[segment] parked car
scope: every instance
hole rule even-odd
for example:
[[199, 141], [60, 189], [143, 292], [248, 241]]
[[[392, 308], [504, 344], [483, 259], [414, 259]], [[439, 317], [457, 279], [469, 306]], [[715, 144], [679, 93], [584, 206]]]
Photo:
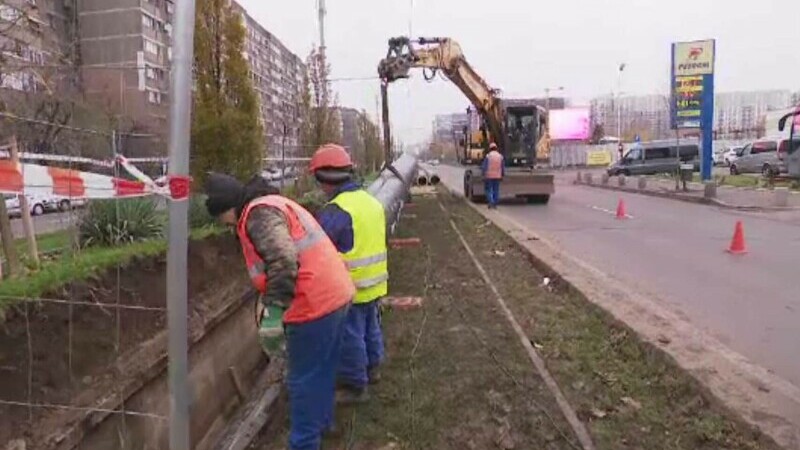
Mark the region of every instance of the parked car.
[[722, 155], [723, 163], [724, 165], [729, 166], [738, 158], [739, 153], [743, 147], [739, 146], [733, 146], [735, 147], [730, 147], [725, 150]]
[[45, 207], [48, 211], [59, 212], [65, 212], [77, 208], [85, 207], [87, 201], [85, 198], [63, 197], [55, 196], [46, 200]]
[[[47, 210], [47, 199], [40, 196], [27, 196], [28, 207], [32, 216], [36, 216], [44, 214]], [[21, 209], [18, 195], [14, 194], [3, 194], [9, 216], [16, 217], [21, 216]]]
[[281, 179], [281, 172], [279, 169], [275, 168], [266, 168], [261, 174], [262, 177], [268, 181], [277, 181]]
[[[781, 174], [787, 172], [786, 157], [789, 150], [789, 139], [778, 138], [776, 139], [762, 139], [746, 145], [742, 149], [735, 160], [730, 164], [730, 173], [734, 175], [748, 173], [761, 173], [764, 177], [769, 177]], [[794, 149], [800, 144], [800, 139], [794, 143]]]
[[607, 172], [610, 176], [623, 175], [645, 175], [661, 173], [673, 173], [679, 170], [681, 163], [691, 163], [695, 165], [695, 170], [699, 170], [700, 161], [699, 157], [700, 151], [698, 143], [684, 140], [679, 143], [675, 140], [646, 142], [636, 145], [627, 152], [624, 157], [608, 168]]

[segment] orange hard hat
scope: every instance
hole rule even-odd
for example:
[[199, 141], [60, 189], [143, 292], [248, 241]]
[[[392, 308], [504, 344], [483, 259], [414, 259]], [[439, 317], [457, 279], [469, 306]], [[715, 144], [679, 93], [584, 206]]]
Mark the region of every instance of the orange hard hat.
[[333, 169], [347, 169], [352, 168], [353, 163], [349, 154], [342, 146], [334, 144], [325, 144], [317, 150], [311, 159], [309, 169], [312, 173], [320, 169], [326, 168]]

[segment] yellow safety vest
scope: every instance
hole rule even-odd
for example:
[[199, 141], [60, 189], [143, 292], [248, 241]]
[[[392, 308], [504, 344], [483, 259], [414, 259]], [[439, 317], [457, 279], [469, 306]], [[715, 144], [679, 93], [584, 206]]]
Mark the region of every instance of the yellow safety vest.
[[336, 196], [330, 203], [334, 204], [350, 215], [352, 221], [353, 235], [353, 248], [342, 256], [350, 272], [351, 277], [357, 290], [354, 303], [367, 303], [378, 299], [388, 294], [388, 275], [385, 213], [382, 204], [365, 190], [360, 189], [355, 191], [344, 192]]

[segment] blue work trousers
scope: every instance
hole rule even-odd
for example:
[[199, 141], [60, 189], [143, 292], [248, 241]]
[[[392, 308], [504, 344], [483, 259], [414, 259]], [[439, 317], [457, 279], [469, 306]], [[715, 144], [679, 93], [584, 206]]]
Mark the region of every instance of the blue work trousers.
[[485, 193], [488, 204], [492, 206], [496, 206], [499, 202], [500, 190], [500, 179], [486, 179], [485, 182]]
[[353, 304], [348, 312], [347, 320], [343, 336], [342, 351], [338, 374], [339, 382], [354, 388], [364, 388], [368, 383], [368, 370], [378, 366], [382, 362], [384, 355], [384, 349], [381, 325], [379, 301], [375, 300], [368, 303]]
[[348, 305], [316, 320], [301, 324], [286, 324], [286, 342], [288, 366], [287, 385], [289, 398], [290, 420], [289, 449], [294, 450], [319, 450], [321, 443], [322, 434], [333, 422], [335, 403], [335, 388], [337, 364], [340, 358], [342, 335], [347, 317]]

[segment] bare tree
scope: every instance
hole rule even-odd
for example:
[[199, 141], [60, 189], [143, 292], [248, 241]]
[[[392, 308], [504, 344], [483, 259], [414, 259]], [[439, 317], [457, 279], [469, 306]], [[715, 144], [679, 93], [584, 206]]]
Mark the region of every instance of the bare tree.
[[341, 143], [341, 120], [336, 107], [337, 102], [328, 80], [330, 72], [330, 67], [323, 52], [313, 50], [307, 59], [307, 72], [304, 90], [301, 100], [300, 110], [302, 126], [301, 131], [302, 148], [307, 156], [311, 155], [318, 147], [326, 143]]

